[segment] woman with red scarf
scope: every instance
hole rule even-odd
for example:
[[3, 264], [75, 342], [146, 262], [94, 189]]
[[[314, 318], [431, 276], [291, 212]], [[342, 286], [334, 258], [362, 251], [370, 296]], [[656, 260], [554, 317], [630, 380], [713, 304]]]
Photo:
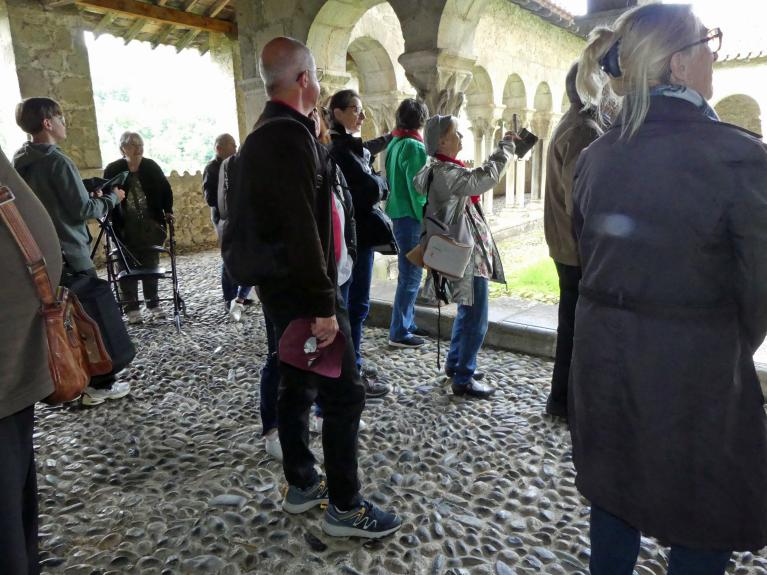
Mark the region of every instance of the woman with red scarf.
[[480, 205], [474, 198], [491, 189], [498, 183], [514, 151], [513, 134], [509, 132], [484, 164], [470, 170], [456, 157], [462, 148], [462, 138], [455, 117], [435, 115], [427, 120], [424, 133], [424, 145], [431, 159], [414, 178], [414, 184], [419, 193], [427, 197], [425, 218], [432, 218], [445, 223], [456, 223], [460, 217], [466, 217], [474, 242], [473, 253], [462, 278], [448, 282], [450, 300], [459, 305], [453, 327], [449, 352], [446, 361], [446, 371], [452, 379], [452, 390], [455, 395], [466, 395], [481, 398], [491, 397], [495, 389], [478, 381], [483, 377], [476, 370], [478, 352], [482, 345], [488, 326], [488, 281], [505, 282], [501, 259]]

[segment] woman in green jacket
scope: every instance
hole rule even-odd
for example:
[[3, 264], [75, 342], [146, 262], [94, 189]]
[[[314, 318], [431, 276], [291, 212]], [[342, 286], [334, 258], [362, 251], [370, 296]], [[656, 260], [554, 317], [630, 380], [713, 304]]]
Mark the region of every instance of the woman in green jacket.
[[424, 104], [413, 99], [406, 99], [399, 106], [396, 113], [397, 128], [392, 132], [394, 137], [387, 148], [386, 169], [390, 190], [386, 211], [393, 222], [395, 237], [399, 248], [398, 261], [398, 279], [391, 320], [389, 344], [396, 347], [419, 347], [426, 342], [415, 334], [414, 305], [422, 275], [422, 269], [410, 263], [405, 255], [416, 246], [419, 241], [425, 198], [416, 191], [413, 185], [413, 178], [425, 164], [427, 159], [421, 132], [428, 116], [428, 110]]

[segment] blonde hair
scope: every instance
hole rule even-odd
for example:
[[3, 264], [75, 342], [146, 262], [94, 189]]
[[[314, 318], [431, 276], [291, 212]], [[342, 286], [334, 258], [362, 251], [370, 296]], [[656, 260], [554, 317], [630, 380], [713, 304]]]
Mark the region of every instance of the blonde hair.
[[[619, 108], [622, 120], [621, 136], [629, 139], [634, 136], [645, 120], [650, 104], [650, 90], [655, 85], [669, 83], [671, 74], [670, 65], [672, 56], [684, 46], [697, 40], [701, 29], [701, 24], [688, 4], [650, 4], [625, 12], [615, 23], [613, 28], [601, 27], [594, 30], [581, 57], [576, 82], [577, 91], [586, 106], [593, 105], [602, 112], [607, 108]], [[617, 50], [617, 60], [621, 73], [619, 77], [609, 76], [601, 67], [600, 62], [611, 49]]]

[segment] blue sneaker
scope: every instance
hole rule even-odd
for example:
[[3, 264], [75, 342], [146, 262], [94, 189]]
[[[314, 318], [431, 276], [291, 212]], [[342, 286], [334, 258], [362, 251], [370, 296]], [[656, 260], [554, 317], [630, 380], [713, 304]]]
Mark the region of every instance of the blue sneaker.
[[319, 505], [328, 505], [328, 490], [326, 480], [320, 477], [315, 485], [302, 489], [295, 486], [288, 486], [282, 505], [283, 510], [289, 513], [294, 514], [302, 513]]
[[401, 526], [402, 522], [398, 515], [381, 510], [369, 501], [362, 501], [359, 507], [347, 512], [339, 512], [334, 505], [329, 505], [325, 513], [322, 523], [322, 528], [325, 533], [332, 536], [347, 537], [358, 537], [376, 539], [387, 536], [397, 531]]

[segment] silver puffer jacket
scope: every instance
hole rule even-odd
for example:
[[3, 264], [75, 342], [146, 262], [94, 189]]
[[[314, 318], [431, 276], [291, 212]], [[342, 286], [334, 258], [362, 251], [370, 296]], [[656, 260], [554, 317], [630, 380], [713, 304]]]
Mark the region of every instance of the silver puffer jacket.
[[[428, 203], [425, 215], [446, 223], [456, 222], [456, 215], [461, 213], [466, 205], [477, 212], [478, 216], [484, 220], [481, 210], [477, 210], [470, 202], [470, 197], [483, 194], [498, 184], [514, 151], [514, 143], [505, 141], [501, 141], [495, 151], [482, 166], [471, 169], [449, 162], [444, 162], [432, 157], [413, 179], [414, 188], [422, 195], [427, 195], [429, 172], [433, 172], [433, 179], [428, 191]], [[451, 302], [463, 305], [473, 305], [473, 279], [475, 266], [471, 261], [460, 280], [449, 281]], [[486, 254], [479, 239], [475, 237], [474, 257], [480, 256], [487, 261], [491, 256], [492, 281], [506, 283], [502, 263], [495, 243], [491, 235], [492, 254]], [[486, 229], [490, 234], [489, 224]]]

